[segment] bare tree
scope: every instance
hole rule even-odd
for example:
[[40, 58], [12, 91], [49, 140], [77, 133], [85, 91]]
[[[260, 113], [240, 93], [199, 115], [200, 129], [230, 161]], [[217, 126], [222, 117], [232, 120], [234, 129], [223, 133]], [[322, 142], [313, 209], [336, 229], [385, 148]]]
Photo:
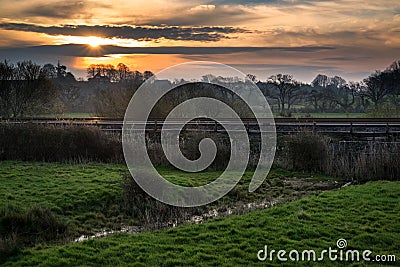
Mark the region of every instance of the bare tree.
[[377, 109], [379, 104], [380, 104], [389, 93], [390, 92], [389, 88], [385, 83], [384, 75], [379, 71], [377, 71], [364, 80], [364, 84], [365, 82], [366, 86], [364, 89], [363, 93], [367, 98], [371, 100], [374, 105], [375, 109]]
[[48, 78], [47, 70], [40, 66], [30, 61], [17, 62], [16, 66], [5, 61], [4, 63], [0, 63], [0, 74], [1, 82], [0, 105], [2, 117], [14, 117], [23, 116], [29, 114], [35, 114], [43, 112], [49, 112], [54, 107], [55, 99], [57, 99], [57, 90], [53, 83]]
[[280, 113], [284, 113], [290, 110], [292, 105], [302, 96], [301, 89], [301, 85], [298, 81], [294, 80], [292, 75], [284, 74], [278, 74], [271, 76], [268, 80], [269, 84], [273, 85], [272, 93], [270, 91], [270, 96], [278, 101], [278, 106]]
[[355, 102], [355, 93], [358, 88], [359, 84], [355, 83], [346, 84], [344, 83], [341, 83], [337, 84], [332, 84], [327, 88], [331, 90], [334, 102], [339, 106], [340, 106], [345, 113], [349, 112], [351, 107], [352, 107]]

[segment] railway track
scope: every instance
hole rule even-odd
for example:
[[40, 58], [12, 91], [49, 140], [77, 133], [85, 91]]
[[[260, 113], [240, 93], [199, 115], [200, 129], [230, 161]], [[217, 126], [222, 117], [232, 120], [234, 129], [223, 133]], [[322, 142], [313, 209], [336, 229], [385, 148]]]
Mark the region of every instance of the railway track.
[[[400, 118], [275, 118], [276, 131], [279, 133], [291, 133], [300, 131], [303, 129], [311, 129], [317, 132], [328, 134], [364, 136], [366, 137], [393, 136], [400, 136]], [[89, 117], [91, 118], [71, 118], [65, 119], [43, 118], [21, 118], [9, 120], [0, 120], [0, 123], [23, 124], [35, 124], [61, 126], [72, 125], [93, 126], [100, 127], [103, 131], [120, 132], [123, 126], [123, 122], [121, 119], [111, 118]], [[224, 132], [224, 128], [219, 124], [211, 120], [203, 119], [195, 119], [185, 125], [185, 131], [192, 131]], [[165, 123], [163, 119], [156, 118], [145, 121], [130, 122], [133, 124], [138, 124], [145, 125], [147, 131], [152, 131], [156, 132], [160, 131]], [[242, 119], [248, 133], [259, 133], [258, 122], [252, 118]], [[228, 119], [224, 119], [220, 121], [233, 125], [236, 124]], [[168, 122], [169, 126], [179, 125], [180, 121]], [[270, 120], [260, 119], [261, 123], [268, 126]]]

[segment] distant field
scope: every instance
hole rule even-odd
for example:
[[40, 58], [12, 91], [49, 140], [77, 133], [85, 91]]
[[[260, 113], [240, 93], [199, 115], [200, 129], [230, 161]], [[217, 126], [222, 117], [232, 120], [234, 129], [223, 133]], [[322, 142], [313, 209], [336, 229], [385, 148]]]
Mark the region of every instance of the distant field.
[[88, 118], [96, 116], [95, 114], [87, 113], [66, 113], [62, 114], [48, 114], [38, 115], [34, 117], [53, 118]]
[[[292, 117], [297, 118], [311, 117], [314, 118], [360, 118], [367, 117], [369, 116], [365, 113], [292, 113]], [[275, 115], [275, 117], [280, 117], [279, 115]]]
[[[4, 264], [8, 266], [89, 266], [93, 265], [116, 266], [266, 266], [281, 266], [279, 262], [258, 262], [256, 253], [267, 245], [269, 250], [289, 250], [294, 249], [299, 251], [313, 249], [318, 253], [330, 247], [336, 250], [336, 241], [340, 238], [346, 239], [348, 243], [347, 249], [368, 250], [373, 251], [372, 257], [378, 254], [395, 254], [399, 263], [400, 249], [400, 182], [378, 181], [334, 191], [321, 193], [315, 196], [264, 210], [223, 218], [219, 218], [201, 225], [190, 225], [164, 230], [133, 235], [129, 234], [120, 234], [107, 238], [87, 241], [82, 243], [51, 247], [41, 246], [34, 249], [27, 249]], [[325, 260], [324, 262], [296, 264], [296, 266], [365, 266], [364, 263], [332, 262]], [[47, 186], [43, 192], [44, 196], [56, 186], [57, 182]], [[85, 169], [80, 166], [82, 175], [90, 175], [91, 168]], [[39, 176], [32, 177], [30, 183], [34, 185]], [[15, 173], [12, 179], [19, 179]], [[68, 170], [68, 166], [64, 166], [64, 172]], [[40, 165], [38, 171], [44, 171]], [[116, 170], [111, 166], [107, 166], [112, 170]], [[57, 170], [56, 165], [51, 170]], [[289, 266], [295, 265], [292, 261]], [[96, 194], [95, 189], [91, 194]], [[379, 266], [373, 264], [367, 266]]]

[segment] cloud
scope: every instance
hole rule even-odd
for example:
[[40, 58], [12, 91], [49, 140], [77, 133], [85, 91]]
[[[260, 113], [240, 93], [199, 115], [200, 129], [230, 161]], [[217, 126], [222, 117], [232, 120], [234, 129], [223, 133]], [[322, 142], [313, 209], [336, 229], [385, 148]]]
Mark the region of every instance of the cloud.
[[62, 19], [77, 18], [90, 18], [93, 14], [93, 9], [102, 8], [111, 8], [111, 5], [99, 2], [86, 1], [74, 0], [69, 1], [61, 1], [51, 2], [37, 3], [33, 3], [27, 7], [20, 10], [20, 14], [24, 16], [33, 17], [42, 17]]
[[97, 36], [107, 38], [119, 38], [141, 40], [155, 40], [163, 38], [173, 40], [211, 41], [218, 41], [222, 39], [230, 38], [228, 34], [237, 33], [244, 33], [249, 31], [241, 28], [213, 26], [211, 27], [189, 27], [167, 26], [141, 26], [119, 25], [70, 25], [48, 26], [44, 26], [32, 24], [20, 23], [0, 23], [0, 28], [6, 30], [12, 30], [21, 31], [42, 33], [50, 35], [81, 36]]
[[165, 15], [161, 18], [157, 17], [151, 17], [145, 23], [152, 24], [182, 25], [233, 25], [245, 23], [262, 18], [264, 14], [258, 14], [252, 9], [244, 6], [238, 5], [233, 6], [229, 5], [198, 5], [193, 7]]
[[35, 55], [55, 55], [79, 57], [99, 57], [116, 54], [168, 54], [191, 55], [205, 55], [245, 53], [268, 51], [276, 51], [307, 52], [315, 52], [323, 50], [328, 50], [335, 49], [332, 47], [182, 47], [130, 47], [108, 46], [103, 46], [99, 49], [89, 49], [87, 45], [71, 44], [65, 45], [48, 45], [27, 47], [15, 48], [8, 48], [0, 49], [0, 58], [6, 58], [11, 57], [14, 55], [24, 56]]
[[300, 5], [311, 4], [321, 2], [332, 2], [332, 0], [215, 0], [210, 2], [210, 4], [214, 4], [233, 5], [282, 5], [289, 6]]
[[[82, 1], [61, 1], [53, 3], [45, 3], [37, 5], [34, 5], [22, 11], [25, 15], [30, 16], [48, 17], [53, 18], [71, 18], [76, 16], [83, 13], [81, 12], [88, 9], [93, 6], [93, 3]], [[106, 6], [103, 3], [102, 6]]]
[[382, 30], [376, 29], [365, 29], [361, 30], [353, 29], [332, 29], [329, 31], [322, 29], [302, 28], [298, 27], [297, 29], [289, 29], [279, 28], [271, 29], [259, 32], [259, 36], [266, 42], [271, 42], [277, 45], [287, 44], [304, 45], [319, 45], [336, 46], [340, 45], [359, 46], [382, 46], [389, 40], [393, 40], [394, 45], [397, 41], [392, 36], [392, 34]]
[[364, 59], [370, 59], [373, 57], [354, 57], [351, 56], [347, 57], [328, 57], [319, 59], [319, 60], [324, 61], [350, 61], [350, 62], [352, 61]]
[[288, 1], [276, 0], [234, 0], [215, 0], [210, 2], [211, 4], [230, 5], [258, 5], [263, 4], [261, 5], [272, 4], [280, 4], [285, 3]]

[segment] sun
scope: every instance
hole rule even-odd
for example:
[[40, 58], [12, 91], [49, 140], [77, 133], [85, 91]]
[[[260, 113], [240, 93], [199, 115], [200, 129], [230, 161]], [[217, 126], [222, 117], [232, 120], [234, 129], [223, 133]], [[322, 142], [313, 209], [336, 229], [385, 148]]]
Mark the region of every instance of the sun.
[[90, 36], [85, 38], [86, 40], [86, 42], [90, 47], [95, 48], [100, 47], [98, 46], [102, 45], [102, 38], [94, 36]]

